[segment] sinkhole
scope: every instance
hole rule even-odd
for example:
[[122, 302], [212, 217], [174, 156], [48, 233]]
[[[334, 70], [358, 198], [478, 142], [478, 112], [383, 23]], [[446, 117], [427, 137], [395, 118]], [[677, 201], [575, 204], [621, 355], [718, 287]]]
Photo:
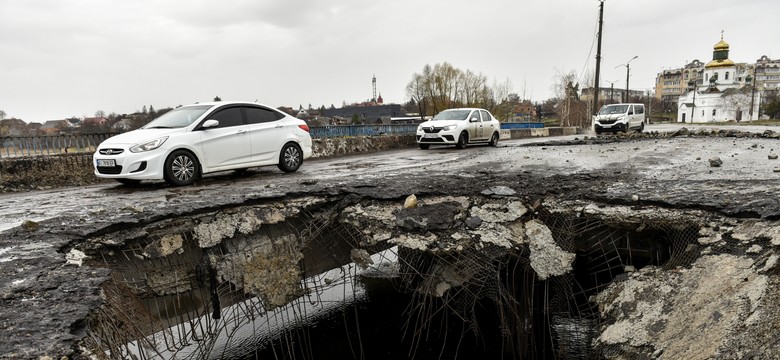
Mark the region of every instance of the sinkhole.
[[612, 283], [648, 266], [668, 268], [687, 265], [698, 256], [697, 237], [699, 226], [685, 219], [627, 213], [620, 209], [542, 203], [536, 207], [519, 198], [431, 196], [404, 208], [403, 199], [394, 201], [348, 197], [302, 198], [252, 204], [155, 221], [135, 228], [118, 227], [75, 247], [87, 254], [91, 265], [112, 269], [112, 279], [103, 285], [105, 304], [88, 318], [88, 343], [92, 352], [108, 358], [162, 359], [346, 359], [448, 359], [495, 358], [580, 359], [599, 357], [591, 343], [600, 326], [599, 310], [591, 298]]

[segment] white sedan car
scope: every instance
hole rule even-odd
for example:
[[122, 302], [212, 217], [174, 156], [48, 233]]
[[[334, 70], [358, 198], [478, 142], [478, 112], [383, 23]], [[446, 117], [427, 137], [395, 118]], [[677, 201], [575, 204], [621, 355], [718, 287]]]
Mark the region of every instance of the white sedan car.
[[454, 145], [458, 148], [464, 149], [466, 145], [478, 143], [487, 144], [494, 146], [498, 144], [500, 129], [500, 123], [491, 113], [484, 109], [474, 108], [458, 108], [445, 110], [434, 116], [431, 120], [421, 123], [418, 127], [416, 133], [416, 139], [421, 149], [427, 149], [432, 145]]
[[307, 125], [304, 121], [264, 105], [247, 102], [212, 102], [189, 105], [173, 109], [139, 129], [109, 138], [99, 145], [93, 156], [94, 173], [97, 177], [114, 179], [124, 184], [135, 184], [143, 180], [164, 180], [170, 184], [178, 186], [191, 184], [203, 174], [227, 170], [238, 170], [267, 165], [277, 165], [283, 172], [294, 172], [301, 166], [302, 161], [312, 155], [312, 142]]

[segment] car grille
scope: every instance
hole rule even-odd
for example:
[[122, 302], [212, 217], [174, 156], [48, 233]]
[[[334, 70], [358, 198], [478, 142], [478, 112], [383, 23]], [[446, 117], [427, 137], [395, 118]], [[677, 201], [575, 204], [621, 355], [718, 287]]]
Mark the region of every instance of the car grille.
[[113, 167], [97, 167], [97, 171], [102, 174], [106, 174], [113, 175], [120, 174], [122, 170], [122, 166], [115, 166]]
[[102, 155], [117, 155], [123, 153], [124, 150], [122, 149], [100, 149], [99, 152]]
[[426, 133], [436, 133], [441, 132], [443, 128], [429, 127], [424, 127], [422, 130]]
[[599, 120], [599, 123], [604, 124], [613, 124], [617, 121], [615, 120]]
[[444, 141], [444, 139], [440, 138], [420, 138], [419, 137], [418, 142], [423, 143], [443, 143]]

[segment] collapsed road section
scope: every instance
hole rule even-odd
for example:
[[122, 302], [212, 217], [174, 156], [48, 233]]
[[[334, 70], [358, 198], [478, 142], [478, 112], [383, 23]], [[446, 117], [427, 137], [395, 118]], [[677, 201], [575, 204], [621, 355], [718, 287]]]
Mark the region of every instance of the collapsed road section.
[[[726, 187], [734, 177], [710, 172], [644, 175], [652, 167], [672, 166], [683, 169], [678, 160], [663, 158], [658, 139], [607, 144], [596, 152], [611, 155], [625, 148], [653, 147], [644, 160], [638, 155], [631, 162], [615, 161], [565, 175], [553, 166], [527, 166], [519, 171], [511, 169], [544, 152], [572, 153], [585, 144], [510, 149], [501, 157], [518, 159], [493, 163], [487, 168], [462, 166], [421, 176], [411, 172], [346, 181], [341, 177], [326, 181], [301, 180], [293, 186], [251, 191], [228, 199], [218, 191], [182, 195], [175, 199], [190, 206], [130, 206], [117, 213], [102, 211], [76, 212], [38, 223], [32, 221], [0, 234], [0, 262], [3, 272], [1, 321], [7, 337], [0, 345], [0, 353], [9, 358], [68, 357], [75, 358], [251, 358], [266, 350], [278, 358], [321, 358], [312, 323], [364, 301], [378, 281], [388, 284], [398, 293], [408, 294], [400, 325], [387, 331], [381, 345], [360, 338], [372, 324], [335, 317], [344, 324], [350, 345], [338, 358], [379, 358], [400, 348], [408, 357], [426, 358], [426, 350], [447, 358], [465, 357], [471, 351], [495, 356], [560, 359], [577, 358], [769, 358], [778, 355], [780, 227], [777, 182], [767, 177], [739, 178], [741, 187]], [[736, 155], [778, 145], [775, 139], [752, 139], [746, 143], [729, 138], [722, 149]], [[305, 182], [307, 190], [291, 190]], [[469, 154], [478, 158], [483, 148]]]

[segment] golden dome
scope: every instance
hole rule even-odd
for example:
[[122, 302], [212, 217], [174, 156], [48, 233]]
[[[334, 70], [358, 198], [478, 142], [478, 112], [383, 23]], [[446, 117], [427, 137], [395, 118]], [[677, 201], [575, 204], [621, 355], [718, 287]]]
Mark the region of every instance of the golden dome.
[[728, 59], [724, 59], [722, 60], [713, 60], [706, 64], [704, 68], [710, 68], [729, 67], [733, 67], [736, 65], [735, 64], [732, 60]]
[[706, 64], [704, 68], [711, 68], [732, 67], [736, 66], [734, 62], [728, 58], [729, 50], [730, 45], [723, 40], [723, 34], [721, 34], [721, 38], [719, 42], [715, 44], [713, 54], [713, 60]]
[[729, 45], [729, 44], [722, 39], [717, 43], [715, 44], [714, 49], [715, 50], [728, 50], [730, 46]]

